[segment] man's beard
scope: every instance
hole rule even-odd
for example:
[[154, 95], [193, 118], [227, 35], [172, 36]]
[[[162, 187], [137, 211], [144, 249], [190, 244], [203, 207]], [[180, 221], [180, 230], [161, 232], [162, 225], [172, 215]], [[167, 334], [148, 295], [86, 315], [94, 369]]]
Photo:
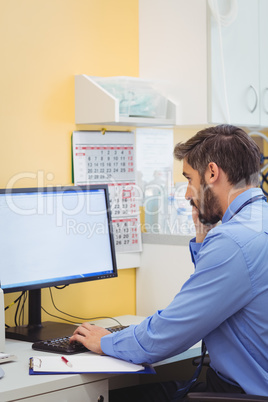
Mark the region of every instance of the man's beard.
[[201, 186], [202, 190], [200, 195], [200, 199], [198, 202], [198, 206], [192, 199], [190, 202], [191, 205], [196, 207], [198, 211], [198, 216], [201, 223], [205, 225], [213, 225], [220, 221], [222, 216], [222, 213], [219, 202], [218, 197], [214, 195], [212, 191], [208, 185], [201, 179]]

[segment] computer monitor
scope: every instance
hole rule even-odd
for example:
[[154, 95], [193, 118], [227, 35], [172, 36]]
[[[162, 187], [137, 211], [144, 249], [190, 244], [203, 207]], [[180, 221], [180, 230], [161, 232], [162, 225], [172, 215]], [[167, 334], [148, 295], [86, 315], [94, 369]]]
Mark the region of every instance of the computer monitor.
[[117, 277], [117, 271], [108, 192], [108, 187], [104, 185], [92, 185], [90, 186], [80, 186], [8, 189], [0, 190], [0, 244], [1, 266], [0, 275], [1, 287], [5, 293], [29, 290], [29, 324], [6, 329], [6, 337], [33, 342], [72, 334], [75, 325], [53, 322], [41, 322], [41, 289], [45, 287], [52, 287], [108, 278]]

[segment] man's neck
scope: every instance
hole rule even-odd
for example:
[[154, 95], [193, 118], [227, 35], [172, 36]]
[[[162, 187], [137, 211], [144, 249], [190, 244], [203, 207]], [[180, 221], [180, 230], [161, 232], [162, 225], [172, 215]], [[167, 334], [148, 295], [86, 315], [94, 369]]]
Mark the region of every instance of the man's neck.
[[254, 186], [248, 185], [250, 186], [239, 187], [239, 188], [236, 186], [230, 186], [230, 189], [229, 187], [228, 191], [222, 193], [222, 197], [219, 197], [220, 203], [222, 208], [223, 214], [225, 213], [229, 206], [235, 199], [238, 196], [251, 188], [254, 188]]

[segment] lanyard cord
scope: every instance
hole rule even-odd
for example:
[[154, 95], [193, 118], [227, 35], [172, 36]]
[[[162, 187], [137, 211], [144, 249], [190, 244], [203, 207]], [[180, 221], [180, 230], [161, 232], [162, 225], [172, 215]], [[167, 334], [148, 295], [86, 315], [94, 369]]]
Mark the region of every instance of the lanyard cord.
[[202, 341], [202, 345], [201, 348], [202, 352], [201, 359], [191, 379], [187, 381], [177, 389], [177, 390], [173, 396], [171, 401], [174, 402], [178, 401], [188, 393], [192, 386], [197, 380], [199, 376], [202, 369], [204, 357], [205, 357], [207, 349], [206, 348], [204, 341]]
[[246, 206], [255, 202], [256, 201], [261, 199], [266, 200], [266, 197], [263, 195], [259, 195], [255, 196], [251, 198], [241, 205], [234, 213], [230, 218], [229, 220], [230, 220], [236, 215]]

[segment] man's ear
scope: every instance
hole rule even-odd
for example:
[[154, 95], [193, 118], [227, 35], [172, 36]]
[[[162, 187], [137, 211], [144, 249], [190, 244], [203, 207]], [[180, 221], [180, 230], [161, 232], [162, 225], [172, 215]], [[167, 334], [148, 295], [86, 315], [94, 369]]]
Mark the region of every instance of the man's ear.
[[219, 168], [217, 164], [213, 162], [210, 162], [208, 165], [207, 170], [205, 175], [206, 179], [206, 181], [208, 184], [212, 184], [216, 182], [219, 176]]

